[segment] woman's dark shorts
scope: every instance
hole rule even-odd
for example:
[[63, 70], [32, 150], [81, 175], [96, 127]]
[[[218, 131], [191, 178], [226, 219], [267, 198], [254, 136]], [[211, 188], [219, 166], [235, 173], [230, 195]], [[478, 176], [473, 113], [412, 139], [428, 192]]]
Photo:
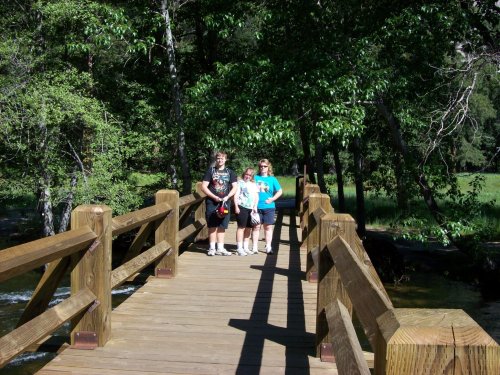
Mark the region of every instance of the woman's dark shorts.
[[251, 218], [250, 213], [251, 215], [252, 210], [244, 207], [238, 207], [240, 208], [240, 212], [236, 217], [237, 224], [239, 228], [245, 228], [243, 227], [252, 228], [253, 226], [251, 223]]
[[208, 228], [220, 228], [227, 229], [230, 219], [231, 206], [231, 202], [229, 201], [226, 202], [229, 210], [229, 213], [223, 218], [219, 218], [215, 212], [218, 204], [218, 201], [216, 204], [213, 200], [206, 198], [206, 219]]
[[273, 208], [269, 209], [258, 209], [258, 212], [260, 216], [262, 224], [273, 225], [275, 224], [275, 209]]

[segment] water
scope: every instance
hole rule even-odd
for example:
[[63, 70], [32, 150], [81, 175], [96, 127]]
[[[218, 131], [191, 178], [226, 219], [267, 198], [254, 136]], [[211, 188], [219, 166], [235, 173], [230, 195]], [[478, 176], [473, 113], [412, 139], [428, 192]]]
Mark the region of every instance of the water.
[[[41, 276], [40, 272], [33, 271], [6, 281], [0, 284], [0, 337], [12, 331], [15, 327]], [[0, 375], [24, 375], [33, 374], [39, 370], [56, 355], [52, 353], [25, 353], [13, 359], [10, 363], [0, 370]], [[112, 300], [114, 308], [118, 305], [137, 289], [137, 286], [124, 285], [112, 291]], [[49, 305], [51, 307], [59, 303], [70, 296], [69, 277], [62, 281], [62, 286], [57, 289], [55, 294]], [[60, 336], [69, 336], [70, 324], [68, 322], [53, 334]]]

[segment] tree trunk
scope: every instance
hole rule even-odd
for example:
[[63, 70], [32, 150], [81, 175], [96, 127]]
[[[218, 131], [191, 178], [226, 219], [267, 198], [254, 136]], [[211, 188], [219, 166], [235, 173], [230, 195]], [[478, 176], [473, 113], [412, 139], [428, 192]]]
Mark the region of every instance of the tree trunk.
[[408, 151], [407, 145], [402, 136], [399, 123], [382, 100], [377, 103], [377, 108], [386, 120], [391, 130], [391, 132], [395, 149], [401, 154], [409, 170], [413, 171], [413, 177], [419, 187], [421, 193], [425, 203], [439, 226], [443, 226], [445, 224], [444, 217], [438, 206], [436, 201], [434, 198], [432, 190], [427, 181], [424, 173], [422, 169], [418, 167], [416, 162]]
[[174, 104], [174, 110], [176, 123], [178, 127], [178, 154], [181, 166], [183, 186], [182, 193], [184, 195], [191, 193], [191, 186], [192, 182], [188, 159], [187, 160], [186, 149], [183, 117], [181, 103], [181, 94], [175, 59], [175, 52], [168, 7], [168, 0], [162, 0], [161, 5], [161, 9], [165, 24], [166, 45], [169, 67], [170, 76], [172, 83], [172, 92]]
[[366, 231], [366, 221], [365, 204], [364, 197], [363, 174], [363, 159], [361, 151], [361, 143], [360, 138], [355, 138], [353, 142], [354, 169], [356, 192], [356, 210], [357, 232], [360, 238], [364, 238]]
[[42, 236], [44, 237], [53, 236], [55, 233], [53, 219], [53, 209], [51, 199], [51, 178], [48, 166], [49, 162], [48, 151], [49, 153], [49, 137], [45, 115], [45, 103], [43, 100], [41, 107], [41, 115], [42, 117], [39, 122], [38, 126], [40, 133], [39, 153], [41, 154], [39, 168], [38, 168], [40, 172], [38, 192], [39, 190], [39, 201], [38, 206], [41, 217], [42, 225]]
[[404, 212], [407, 212], [409, 208], [408, 203], [408, 197], [404, 174], [404, 164], [400, 154], [395, 154], [394, 157], [394, 170], [396, 182], [397, 191], [396, 192], [397, 204], [398, 208]]
[[68, 191], [63, 210], [62, 210], [60, 223], [58, 232], [60, 233], [65, 232], [68, 228], [70, 221], [72, 209], [72, 206], [74, 198], [74, 190], [77, 184], [77, 175], [76, 171], [72, 174], [70, 184], [70, 190]]
[[343, 213], [346, 211], [345, 202], [344, 188], [343, 177], [343, 169], [341, 161], [339, 155], [339, 149], [337, 144], [334, 140], [332, 146], [335, 168], [337, 183], [338, 200], [338, 204], [339, 212]]
[[42, 172], [42, 176], [40, 182], [39, 210], [42, 220], [42, 236], [45, 237], [53, 236], [55, 233], [54, 228], [52, 203], [51, 198], [50, 177], [46, 171]]
[[311, 155], [309, 137], [307, 126], [304, 122], [300, 121], [299, 124], [299, 131], [303, 150], [304, 158], [304, 162], [308, 176], [308, 182], [315, 184], [316, 182], [314, 172], [311, 160]]
[[320, 188], [321, 193], [325, 193], [327, 192], [326, 185], [324, 177], [324, 160], [323, 147], [321, 143], [317, 143], [315, 153], [315, 159], [316, 163], [315, 163], [317, 174], [318, 184]]

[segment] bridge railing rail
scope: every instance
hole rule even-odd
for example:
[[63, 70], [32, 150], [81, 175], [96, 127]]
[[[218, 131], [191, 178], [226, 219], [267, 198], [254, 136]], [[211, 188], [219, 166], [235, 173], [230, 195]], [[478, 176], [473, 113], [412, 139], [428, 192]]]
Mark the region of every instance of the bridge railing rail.
[[[155, 204], [123, 215], [112, 217], [111, 209], [104, 205], [84, 205], [74, 208], [71, 217], [71, 230], [52, 236], [9, 248], [0, 251], [0, 282], [44, 266], [45, 271], [25, 308], [15, 329], [0, 338], [0, 368], [23, 352], [41, 349], [51, 339], [50, 335], [67, 322], [71, 321], [70, 343], [73, 347], [87, 349], [102, 346], [109, 340], [111, 329], [111, 291], [132, 278], [149, 265], [155, 263], [155, 277], [170, 278], [176, 276], [180, 245], [186, 245], [195, 238], [200, 239], [205, 237], [206, 225], [203, 202], [205, 197], [198, 182], [195, 193], [181, 197], [176, 190], [160, 190], [155, 195]], [[115, 236], [138, 229], [125, 255], [121, 265], [112, 270], [112, 243]], [[48, 307], [67, 270], [70, 270], [71, 296], [56, 305]], [[145, 250], [149, 239], [154, 236], [154, 245]]]
[[[304, 183], [303, 179], [298, 182], [298, 191], [303, 192], [298, 201], [302, 232], [302, 249], [307, 252], [306, 277], [311, 282], [317, 282], [316, 355], [325, 361], [335, 361], [340, 374], [369, 374], [372, 366], [375, 374], [500, 374], [500, 347], [479, 325], [461, 309], [430, 309], [416, 308], [406, 309], [394, 307], [356, 231], [356, 222], [349, 214], [335, 213], [328, 195], [320, 193], [317, 185]], [[354, 310], [373, 351], [373, 358], [362, 351], [359, 339], [353, 327], [352, 318]]]

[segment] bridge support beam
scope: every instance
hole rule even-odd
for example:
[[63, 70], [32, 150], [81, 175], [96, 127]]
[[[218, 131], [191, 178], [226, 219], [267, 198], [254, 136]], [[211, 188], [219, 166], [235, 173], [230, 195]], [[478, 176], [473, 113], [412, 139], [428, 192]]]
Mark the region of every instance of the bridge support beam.
[[173, 278], [177, 273], [177, 267], [179, 252], [179, 192], [175, 190], [161, 190], [156, 193], [155, 198], [156, 204], [165, 202], [170, 205], [171, 209], [170, 213], [164, 218], [159, 220], [155, 234], [155, 246], [165, 240], [171, 245], [172, 251], [169, 252], [158, 261], [157, 261], [155, 269], [155, 276], [163, 278]]
[[97, 239], [86, 251], [82, 251], [71, 256], [71, 296], [87, 288], [98, 298], [95, 302], [79, 320], [74, 320], [72, 325], [71, 340], [72, 345], [78, 344], [79, 337], [92, 337], [92, 345], [103, 346], [109, 339], [111, 331], [111, 282], [110, 277], [111, 273], [112, 239], [112, 211], [110, 207], [103, 205], [81, 205], [73, 210], [71, 218], [71, 230], [88, 226], [96, 233]]

